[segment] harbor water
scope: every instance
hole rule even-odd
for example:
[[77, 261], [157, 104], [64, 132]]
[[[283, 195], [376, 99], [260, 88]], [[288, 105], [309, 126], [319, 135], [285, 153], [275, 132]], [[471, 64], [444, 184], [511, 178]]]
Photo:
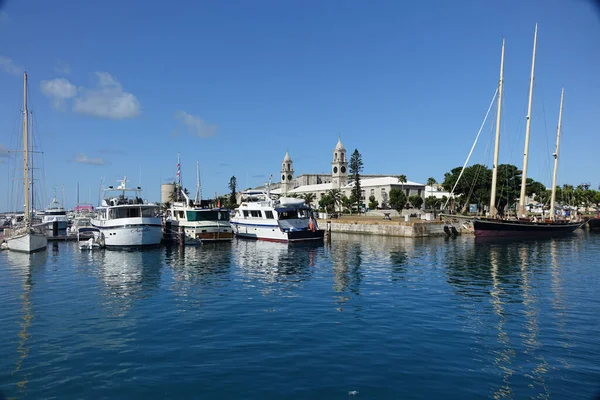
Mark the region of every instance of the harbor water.
[[592, 399], [600, 393], [600, 235], [582, 231], [566, 238], [523, 241], [482, 241], [472, 237], [416, 239], [334, 234], [330, 243], [294, 245], [233, 239], [232, 243], [185, 248], [165, 247], [142, 251], [80, 251], [74, 242], [50, 243], [47, 252], [29, 255], [0, 251], [0, 398], [33, 399], [142, 399], [161, 398], [234, 399], [411, 399], [526, 398]]

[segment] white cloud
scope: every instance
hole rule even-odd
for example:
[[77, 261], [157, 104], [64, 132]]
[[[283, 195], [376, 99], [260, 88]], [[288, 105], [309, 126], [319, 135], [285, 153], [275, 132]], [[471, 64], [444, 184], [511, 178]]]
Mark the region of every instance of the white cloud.
[[41, 81], [41, 89], [44, 94], [49, 97], [53, 97], [62, 99], [66, 99], [74, 97], [77, 95], [77, 87], [70, 82], [65, 78], [59, 78], [51, 80], [45, 81]]
[[76, 86], [74, 85], [65, 78], [58, 78], [53, 80], [41, 81], [40, 85], [42, 93], [53, 100], [53, 106], [57, 109], [63, 109], [65, 104], [65, 100], [73, 98], [76, 96], [78, 91]]
[[106, 163], [104, 159], [99, 157], [97, 158], [91, 158], [86, 155], [87, 154], [81, 153], [77, 153], [74, 160], [76, 163], [94, 165], [105, 165]]
[[178, 121], [182, 123], [187, 128], [188, 132], [201, 138], [211, 137], [215, 135], [217, 130], [217, 126], [212, 124], [207, 123], [199, 117], [190, 114], [182, 110], [175, 113], [175, 117]]
[[81, 88], [81, 95], [74, 99], [73, 111], [75, 112], [102, 118], [119, 119], [124, 119], [137, 117], [141, 112], [141, 107], [139, 102], [133, 94], [123, 91], [122, 85], [113, 77], [109, 73], [103, 72], [95, 72], [98, 79], [98, 84], [96, 88], [92, 89]]
[[12, 59], [8, 57], [4, 56], [0, 56], [0, 70], [13, 75], [18, 75], [22, 74], [24, 70], [20, 66], [16, 65]]
[[122, 85], [112, 76], [108, 73], [104, 72], [96, 72], [96, 76], [98, 81], [96, 88], [91, 88], [77, 87], [65, 78], [58, 78], [41, 82], [41, 89], [44, 94], [52, 100], [54, 107], [60, 110], [64, 109], [68, 99], [72, 101], [72, 111], [78, 113], [89, 115], [102, 118], [117, 119], [133, 118], [137, 116], [141, 113], [141, 107], [139, 102], [133, 94], [123, 91]]

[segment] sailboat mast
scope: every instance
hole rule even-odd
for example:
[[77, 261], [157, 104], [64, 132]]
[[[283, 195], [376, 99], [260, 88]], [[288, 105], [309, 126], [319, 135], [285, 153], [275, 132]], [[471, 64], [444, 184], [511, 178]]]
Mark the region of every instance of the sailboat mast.
[[554, 213], [555, 209], [556, 187], [557, 174], [558, 160], [560, 137], [562, 122], [563, 101], [564, 97], [564, 87], [561, 92], [561, 97], [558, 122], [556, 144], [555, 153], [553, 154], [554, 158], [554, 165], [552, 185], [551, 199], [550, 214], [550, 219], [555, 219]]
[[496, 200], [497, 178], [498, 166], [499, 152], [500, 138], [501, 116], [502, 103], [503, 85], [504, 52], [505, 46], [505, 42], [503, 38], [502, 45], [501, 58], [500, 75], [498, 89], [497, 115], [496, 124], [495, 144], [494, 149], [494, 155], [492, 175], [492, 181], [490, 203], [490, 217], [495, 218], [497, 215]]
[[199, 169], [199, 161], [197, 161], [197, 186], [195, 202], [197, 203], [201, 202], [201, 187]]
[[29, 164], [28, 141], [28, 120], [27, 97], [27, 74], [25, 71], [24, 76], [24, 94], [23, 113], [24, 117], [23, 124], [23, 163], [24, 175], [23, 179], [24, 183], [24, 217], [25, 221], [30, 221], [29, 190]]
[[[31, 215], [33, 219], [35, 212], [35, 201], [34, 186], [34, 182], [33, 169], [34, 171], [33, 155], [32, 153], [29, 160], [30, 164], [30, 170], [32, 171], [31, 175], [30, 190], [30, 197], [31, 199], [30, 208]], [[31, 110], [29, 113], [29, 137], [33, 139], [33, 114]], [[33, 148], [31, 152], [33, 153]]]
[[537, 39], [537, 23], [535, 29], [532, 61], [530, 81], [528, 105], [528, 110], [526, 124], [525, 144], [524, 151], [524, 158], [522, 172], [522, 177], [521, 190], [520, 194], [518, 216], [525, 216], [525, 206], [526, 184], [527, 178], [528, 156], [529, 143], [530, 139], [531, 118], [532, 102], [534, 78], [535, 62]]

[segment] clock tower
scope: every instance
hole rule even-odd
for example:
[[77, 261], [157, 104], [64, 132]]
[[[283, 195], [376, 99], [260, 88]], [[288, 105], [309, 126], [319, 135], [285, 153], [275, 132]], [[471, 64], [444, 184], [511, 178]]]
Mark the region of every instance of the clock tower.
[[346, 156], [346, 150], [343, 145], [339, 137], [337, 144], [333, 152], [332, 171], [332, 189], [340, 189], [347, 184], [348, 180], [348, 164]]
[[282, 162], [281, 177], [281, 194], [286, 195], [293, 187], [294, 172], [293, 167], [293, 162], [289, 155], [287, 149], [285, 156]]

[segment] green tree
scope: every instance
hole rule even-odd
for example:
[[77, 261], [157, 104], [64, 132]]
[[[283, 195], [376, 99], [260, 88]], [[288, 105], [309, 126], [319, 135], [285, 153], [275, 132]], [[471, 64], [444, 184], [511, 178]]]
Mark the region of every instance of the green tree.
[[440, 204], [439, 199], [432, 195], [433, 196], [428, 196], [425, 200], [425, 207], [428, 209], [434, 209]]
[[228, 188], [229, 186], [230, 191], [229, 202], [228, 207], [232, 209], [237, 207], [237, 180], [235, 176], [232, 176], [229, 181]]
[[408, 200], [413, 207], [417, 209], [420, 209], [423, 203], [423, 199], [421, 196], [417, 195], [412, 195], [414, 196], [410, 196]]
[[349, 171], [353, 178], [354, 184], [352, 191], [356, 202], [356, 206], [357, 210], [360, 210], [361, 200], [362, 194], [360, 178], [360, 174], [363, 169], [363, 163], [361, 155], [356, 148], [350, 158], [349, 167]]
[[329, 213], [333, 212], [335, 207], [335, 202], [333, 198], [329, 195], [327, 194], [321, 198], [318, 202], [320, 209], [325, 211]]
[[429, 179], [428, 177], [427, 184], [429, 186], [433, 186], [437, 184], [437, 182], [435, 178], [431, 177]]
[[398, 176], [398, 182], [401, 183], [402, 190], [404, 191], [404, 183], [407, 183], [407, 179], [406, 175], [402, 175], [404, 174]]
[[374, 195], [371, 195], [369, 198], [369, 209], [371, 209], [373, 210], [377, 208], [379, 204]]
[[354, 202], [353, 195], [349, 199], [346, 195], [342, 196], [341, 201], [342, 207], [344, 211], [348, 211], [352, 214]]
[[301, 196], [301, 197], [309, 207], [310, 207], [312, 203], [316, 198], [315, 194], [313, 193], [306, 193]]
[[389, 202], [390, 206], [396, 210], [396, 211], [401, 212], [403, 209], [406, 203], [407, 199], [405, 193], [402, 189], [394, 188], [390, 190], [389, 198]]
[[342, 196], [342, 192], [338, 189], [330, 189], [327, 193], [328, 196], [330, 196], [333, 202], [334, 209], [337, 210], [341, 204]]
[[[463, 167], [458, 167], [445, 174], [444, 179], [443, 186], [445, 190], [450, 191], [454, 188], [454, 196], [455, 206], [462, 205], [464, 210], [468, 203], [475, 202], [481, 210], [484, 205], [489, 204], [491, 180], [491, 170], [484, 165], [480, 164], [475, 165], [465, 168], [462, 177], [458, 182], [458, 178]], [[500, 176], [497, 180], [501, 181]]]

